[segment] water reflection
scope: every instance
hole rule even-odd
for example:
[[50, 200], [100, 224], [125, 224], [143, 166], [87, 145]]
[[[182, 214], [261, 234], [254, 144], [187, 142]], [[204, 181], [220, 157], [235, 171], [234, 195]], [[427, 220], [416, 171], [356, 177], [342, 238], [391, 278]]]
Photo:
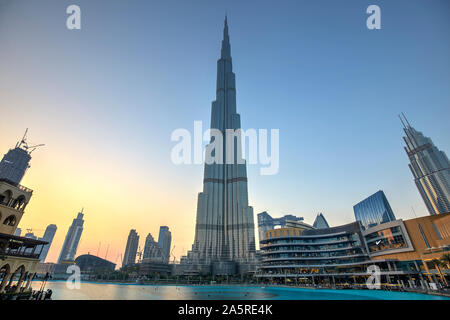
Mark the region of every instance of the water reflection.
[[331, 290], [325, 289], [321, 290], [277, 287], [263, 287], [257, 286], [253, 287], [237, 286], [168, 286], [100, 283], [81, 282], [81, 289], [67, 289], [65, 281], [53, 281], [48, 283], [47, 287], [53, 290], [53, 300], [60, 300], [170, 300], [280, 300], [376, 300], [380, 299], [387, 300], [432, 300], [449, 299], [443, 297], [412, 293], [398, 292], [390, 292], [375, 290]]

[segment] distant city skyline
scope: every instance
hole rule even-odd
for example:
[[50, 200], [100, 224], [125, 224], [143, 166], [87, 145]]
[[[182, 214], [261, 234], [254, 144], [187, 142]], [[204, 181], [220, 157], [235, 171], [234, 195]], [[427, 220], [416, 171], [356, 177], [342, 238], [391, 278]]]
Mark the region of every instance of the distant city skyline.
[[[367, 3], [349, 0], [344, 4], [334, 1], [309, 2], [285, 1], [274, 10], [272, 1], [258, 1], [258, 18], [253, 22], [255, 1], [228, 1], [224, 3], [205, 1], [171, 4], [163, 2], [133, 1], [125, 8], [120, 1], [110, 0], [117, 5], [106, 6], [104, 1], [79, 1], [83, 14], [83, 30], [69, 32], [65, 26], [65, 4], [55, 1], [33, 2], [17, 0], [7, 2], [0, 11], [0, 69], [1, 111], [9, 116], [0, 118], [0, 150], [4, 155], [20, 140], [26, 127], [31, 140], [47, 145], [32, 154], [31, 165], [21, 183], [36, 191], [19, 226], [24, 230], [28, 227], [42, 230], [49, 224], [56, 224], [63, 232], [56, 233], [46, 261], [56, 262], [64, 240], [65, 231], [79, 207], [85, 206], [89, 212], [78, 253], [98, 252], [98, 241], [109, 242], [108, 260], [119, 265], [129, 230], [137, 227], [143, 236], [149, 232], [156, 235], [161, 224], [169, 226], [173, 234], [174, 254], [179, 258], [191, 247], [194, 234], [198, 190], [202, 189], [203, 166], [174, 166], [170, 160], [170, 134], [177, 128], [191, 128], [196, 119], [209, 124], [210, 106], [215, 94], [216, 62], [223, 17], [227, 10], [233, 44], [233, 64], [238, 73], [237, 105], [243, 116], [242, 128], [280, 128], [280, 172], [273, 176], [259, 176], [259, 166], [248, 166], [248, 196], [255, 213], [266, 211], [277, 217], [287, 213], [303, 217], [310, 224], [321, 211], [331, 226], [354, 222], [352, 206], [376, 190], [384, 190], [398, 220], [428, 215], [428, 211], [413, 180], [404, 146], [402, 126], [396, 115], [404, 112], [413, 125], [425, 133], [441, 151], [450, 152], [450, 134], [447, 121], [450, 117], [450, 49], [449, 1], [380, 1], [383, 29], [370, 32], [365, 25]], [[105, 257], [106, 245], [98, 254]]]

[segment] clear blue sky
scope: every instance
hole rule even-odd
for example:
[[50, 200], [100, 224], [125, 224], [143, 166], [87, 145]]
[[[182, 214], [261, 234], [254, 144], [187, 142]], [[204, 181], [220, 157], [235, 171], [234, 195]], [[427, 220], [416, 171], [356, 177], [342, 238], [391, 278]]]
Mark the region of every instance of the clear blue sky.
[[[182, 186], [187, 212], [180, 212], [180, 219], [195, 219], [196, 194], [202, 189], [202, 166], [175, 166], [170, 162], [171, 132], [177, 128], [192, 128], [194, 120], [202, 120], [209, 125], [211, 101], [215, 98], [216, 63], [219, 57], [224, 15], [228, 13], [233, 61], [237, 85], [237, 105], [244, 128], [280, 128], [280, 173], [273, 176], [260, 176], [258, 166], [249, 168], [249, 200], [256, 213], [266, 210], [275, 216], [285, 213], [301, 214], [311, 224], [317, 212], [322, 212], [332, 225], [353, 221], [353, 205], [380, 189], [384, 190], [397, 218], [412, 218], [411, 206], [419, 216], [427, 214], [408, 167], [408, 159], [403, 149], [402, 128], [397, 116], [403, 110], [414, 127], [432, 138], [440, 149], [450, 153], [450, 1], [367, 1], [363, 0], [329, 1], [227, 1], [205, 0], [176, 1], [98, 0], [45, 1], [0, 0], [0, 109], [9, 116], [0, 120], [0, 136], [17, 136], [26, 126], [47, 144], [55, 135], [66, 141], [64, 152], [78, 154], [94, 149], [92, 163], [101, 166], [102, 157], [116, 161], [118, 170], [132, 171], [155, 185], [161, 185], [167, 195], [177, 200], [181, 191], [171, 194], [171, 185]], [[80, 5], [82, 12], [82, 31], [68, 31], [65, 26], [65, 8], [70, 4]], [[380, 5], [382, 14], [382, 30], [371, 31], [366, 28], [366, 8], [371, 4]], [[10, 143], [1, 140], [3, 150]]]

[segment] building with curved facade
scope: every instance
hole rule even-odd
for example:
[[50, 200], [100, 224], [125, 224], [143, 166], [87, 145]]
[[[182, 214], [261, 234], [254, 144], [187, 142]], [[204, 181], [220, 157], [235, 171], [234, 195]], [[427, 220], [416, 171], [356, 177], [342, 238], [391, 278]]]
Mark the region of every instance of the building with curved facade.
[[114, 271], [116, 264], [113, 263], [100, 257], [88, 254], [78, 256], [75, 260], [75, 264], [80, 267], [80, 271], [87, 273], [92, 273], [101, 272]]
[[325, 229], [293, 228], [283, 228], [266, 231], [266, 239], [260, 241], [262, 262], [255, 276], [259, 281], [273, 283], [323, 284], [333, 286], [341, 284], [365, 285], [370, 276], [369, 267], [374, 266], [378, 268], [381, 283], [399, 285], [412, 288], [420, 287], [424, 289], [430, 288], [432, 283], [450, 284], [450, 266], [436, 266], [435, 261], [450, 251], [450, 213], [412, 219], [389, 221], [364, 230], [360, 221], [336, 227]]
[[[367, 266], [375, 264], [370, 258], [360, 222], [356, 222], [326, 229], [312, 229], [284, 228], [271, 230], [266, 233], [266, 238], [259, 243], [262, 256], [262, 262], [256, 276], [259, 280], [273, 282], [283, 282], [317, 284], [322, 283], [333, 285], [345, 283], [365, 283], [368, 277]], [[376, 263], [379, 267], [384, 277], [396, 272], [393, 261], [387, 260], [378, 260]]]

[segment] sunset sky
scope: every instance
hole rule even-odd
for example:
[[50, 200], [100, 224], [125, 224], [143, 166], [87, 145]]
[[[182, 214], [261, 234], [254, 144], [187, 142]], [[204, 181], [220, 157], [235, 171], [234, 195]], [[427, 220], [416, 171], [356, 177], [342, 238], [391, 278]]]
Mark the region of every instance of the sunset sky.
[[[402, 139], [402, 128], [397, 115], [403, 111], [414, 127], [433, 139], [438, 148], [450, 154], [450, 36], [450, 3], [446, 1], [296, 1], [136, 0], [92, 0], [49, 1], [0, 0], [0, 154], [7, 153], [29, 127], [29, 142], [47, 144], [33, 153], [30, 168], [21, 184], [35, 190], [19, 227], [24, 231], [30, 227], [40, 237], [49, 223], [58, 227], [47, 261], [55, 262], [72, 219], [84, 207], [85, 225], [78, 252], [95, 254], [104, 258], [109, 244], [107, 259], [120, 265], [129, 231], [133, 228], [141, 235], [141, 249], [148, 232], [157, 238], [160, 224], [169, 226], [177, 259], [190, 248], [194, 237], [197, 194], [202, 191], [203, 165], [173, 165], [169, 155], [175, 143], [170, 140], [171, 133], [179, 127], [192, 131], [194, 120], [203, 120], [205, 130], [209, 125], [211, 103], [215, 98], [216, 62], [219, 57], [224, 15], [228, 14], [233, 62], [237, 88], [237, 108], [244, 128], [280, 129], [280, 172], [272, 176], [260, 176], [258, 164], [248, 168], [249, 203], [256, 213], [267, 211], [274, 216], [290, 213], [304, 217], [310, 224], [321, 211], [332, 226], [354, 221], [353, 205], [380, 189], [384, 191], [397, 218], [413, 218], [412, 207], [419, 217], [428, 214], [413, 181]], [[373, 31], [366, 29], [366, 7], [377, 3], [382, 11], [382, 29]], [[66, 7], [71, 4], [80, 5], [82, 12], [82, 30], [66, 29]]]

